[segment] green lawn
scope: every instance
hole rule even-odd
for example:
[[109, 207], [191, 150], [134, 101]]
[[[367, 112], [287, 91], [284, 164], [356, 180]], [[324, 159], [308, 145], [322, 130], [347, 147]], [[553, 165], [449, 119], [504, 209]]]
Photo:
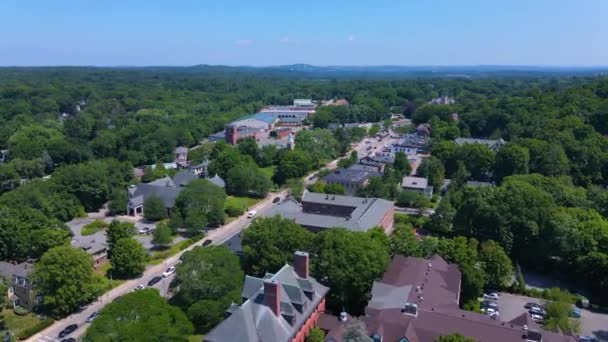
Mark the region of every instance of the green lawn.
[[84, 226], [81, 231], [81, 235], [85, 236], [92, 235], [107, 228], [110, 225], [103, 220], [97, 219]]
[[52, 324], [53, 320], [49, 318], [43, 319], [38, 318], [33, 314], [28, 314], [24, 316], [16, 315], [12, 309], [6, 308], [2, 310], [1, 314], [8, 329], [10, 331], [16, 336], [20, 336], [26, 338], [30, 336]]
[[205, 335], [192, 335], [188, 337], [188, 341], [191, 342], [201, 342], [204, 336]]
[[152, 252], [150, 259], [148, 263], [151, 265], [157, 265], [161, 263], [165, 259], [185, 249], [194, 243], [202, 238], [202, 236], [197, 236], [199, 237], [194, 237], [189, 239], [183, 240], [172, 245], [168, 248], [164, 250], [160, 251], [156, 251]]
[[226, 199], [225, 203], [225, 207], [232, 205], [237, 207], [241, 207], [245, 211], [249, 208], [250, 208], [263, 199], [261, 198], [240, 197], [232, 196], [228, 196]]
[[264, 168], [260, 168], [260, 169], [268, 178], [272, 180], [272, 176], [273, 177], [275, 172], [276, 166], [273, 166], [275, 165]]

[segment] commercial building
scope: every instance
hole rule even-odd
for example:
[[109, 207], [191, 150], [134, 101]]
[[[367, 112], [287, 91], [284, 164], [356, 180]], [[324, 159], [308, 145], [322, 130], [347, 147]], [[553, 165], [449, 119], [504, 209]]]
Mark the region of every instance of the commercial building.
[[293, 220], [296, 223], [314, 232], [318, 232], [322, 230], [341, 227], [353, 231], [365, 232], [375, 227], [380, 227], [387, 233], [392, 232], [394, 221], [394, 207], [393, 202], [378, 198], [367, 198], [309, 192], [305, 190], [301, 202], [290, 198], [272, 207], [272, 209], [266, 212], [265, 216], [271, 217], [276, 215]]
[[227, 143], [235, 145], [240, 139], [251, 138], [257, 140], [268, 134], [269, 131], [273, 129], [278, 120], [276, 117], [270, 114], [262, 113], [251, 115], [232, 122], [225, 126], [225, 139]]
[[429, 197], [433, 197], [433, 186], [428, 185], [428, 181], [427, 178], [409, 176], [405, 176], [402, 180], [401, 187], [405, 190], [410, 191], [417, 192]]
[[[128, 197], [127, 210], [127, 214], [131, 216], [136, 216], [143, 215], [144, 211], [144, 204], [147, 199], [154, 196], [160, 198], [167, 210], [168, 215], [170, 215], [176, 199], [179, 194], [187, 184], [194, 180], [202, 178], [201, 176], [192, 172], [177, 172], [173, 178], [167, 177], [162, 178], [149, 183], [143, 183], [135, 185], [130, 185], [127, 190]], [[224, 188], [225, 184], [224, 180], [217, 175], [211, 178], [204, 178], [215, 185]]]
[[[511, 342], [515, 341], [552, 342], [575, 342], [573, 337], [551, 332], [543, 331], [531, 318], [527, 312], [508, 322], [501, 322], [498, 316], [492, 316], [459, 309], [459, 297], [461, 285], [461, 274], [456, 264], [449, 264], [438, 255], [428, 259], [416, 258], [397, 255], [392, 260], [382, 279], [373, 283], [371, 297], [365, 312], [363, 319], [370, 337], [373, 341], [424, 342], [434, 341], [440, 336], [458, 333], [481, 342]], [[348, 322], [324, 313], [319, 319], [319, 327], [327, 332], [326, 341], [333, 342], [342, 341], [345, 327]]]
[[329, 290], [310, 275], [309, 254], [305, 252], [295, 252], [293, 266], [287, 264], [274, 274], [268, 273], [262, 278], [246, 276], [241, 295], [243, 301], [242, 305], [232, 304], [225, 313], [229, 316], [202, 338], [206, 342], [230, 342], [234, 341], [253, 342], [304, 342], [311, 329], [316, 325], [319, 316], [325, 309], [325, 297]]
[[369, 177], [381, 177], [382, 173], [374, 171], [363, 170], [357, 167], [354, 168], [338, 169], [332, 172], [323, 178], [326, 184], [337, 184], [343, 186], [347, 195], [352, 195], [356, 194], [358, 190], [365, 187], [369, 182]]

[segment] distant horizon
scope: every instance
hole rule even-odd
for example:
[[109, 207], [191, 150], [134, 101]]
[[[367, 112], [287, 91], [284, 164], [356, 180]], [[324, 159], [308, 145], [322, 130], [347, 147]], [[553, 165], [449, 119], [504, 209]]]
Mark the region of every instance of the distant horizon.
[[0, 65], [0, 68], [49, 68], [56, 67], [60, 68], [65, 67], [116, 68], [152, 68], [156, 67], [165, 68], [211, 67], [250, 68], [272, 68], [296, 66], [308, 66], [318, 68], [375, 68], [379, 67], [392, 68], [533, 68], [546, 69], [550, 68], [561, 69], [589, 69], [608, 68], [608, 63], [603, 65], [581, 65], [573, 64], [569, 65], [565, 64], [544, 64], [546, 65], [538, 64], [435, 64], [421, 65], [411, 64], [330, 64], [325, 65], [304, 63], [255, 65], [251, 64], [212, 64], [200, 63], [198, 64], [165, 64], [145, 64], [147, 65], [127, 64], [110, 64], [106, 65], [102, 64], [50, 64], [46, 65], [42, 64], [38, 65]]

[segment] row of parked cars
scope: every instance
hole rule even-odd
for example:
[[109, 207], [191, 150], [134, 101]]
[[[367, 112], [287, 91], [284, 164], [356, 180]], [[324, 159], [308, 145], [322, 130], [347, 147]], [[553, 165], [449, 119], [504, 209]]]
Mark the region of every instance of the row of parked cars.
[[499, 296], [497, 292], [492, 292], [488, 293], [484, 293], [483, 296], [483, 300], [481, 304], [481, 311], [486, 314], [493, 317], [498, 315], [500, 314], [499, 310], [499, 306], [497, 302], [499, 298]]

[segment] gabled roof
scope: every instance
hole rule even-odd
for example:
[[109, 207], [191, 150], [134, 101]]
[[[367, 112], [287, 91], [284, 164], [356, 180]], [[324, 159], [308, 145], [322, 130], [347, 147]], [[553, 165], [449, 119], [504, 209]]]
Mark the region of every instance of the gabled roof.
[[[329, 289], [310, 277], [306, 279], [299, 278], [292, 266], [286, 265], [274, 274], [268, 274], [263, 278], [246, 276], [241, 297], [247, 298], [241, 306], [232, 305], [229, 309], [230, 316], [223, 321], [204, 337], [204, 341], [214, 342], [233, 341], [262, 342], [271, 341], [276, 342], [291, 341], [300, 328], [325, 296]], [[264, 294], [264, 282], [269, 280], [276, 281], [279, 285], [280, 310], [282, 315], [276, 316], [265, 303]], [[293, 317], [293, 323], [288, 322], [285, 318], [286, 316]], [[313, 292], [312, 299], [308, 296], [306, 292]], [[302, 284], [307, 284], [303, 288]]]
[[216, 174], [215, 173], [214, 177], [206, 179], [208, 180], [208, 181], [217, 186], [223, 188], [225, 188], [225, 182], [221, 177]]
[[13, 263], [4, 261], [0, 261], [0, 276], [6, 278], [10, 279], [15, 276], [22, 278], [28, 278], [32, 273], [34, 269], [34, 264], [27, 262], [17, 263]]

